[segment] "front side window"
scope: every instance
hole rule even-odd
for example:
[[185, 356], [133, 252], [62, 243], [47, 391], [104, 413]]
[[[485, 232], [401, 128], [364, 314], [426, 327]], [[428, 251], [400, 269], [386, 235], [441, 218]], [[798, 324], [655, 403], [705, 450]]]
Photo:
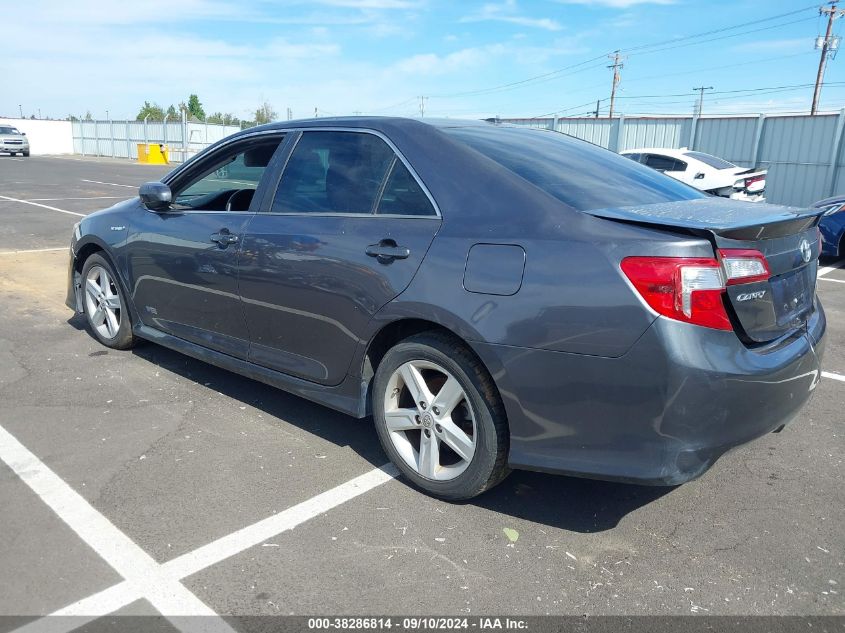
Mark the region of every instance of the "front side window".
[[363, 214], [373, 213], [395, 156], [392, 150], [381, 138], [369, 133], [328, 131], [310, 131], [303, 133], [289, 159], [284, 171], [271, 208], [272, 212], [281, 213]]
[[188, 181], [180, 185], [173, 191], [174, 207], [184, 209], [243, 211], [248, 210], [253, 196], [271, 159], [281, 142], [281, 137], [252, 139], [253, 140], [233, 144], [231, 148], [206, 159]]

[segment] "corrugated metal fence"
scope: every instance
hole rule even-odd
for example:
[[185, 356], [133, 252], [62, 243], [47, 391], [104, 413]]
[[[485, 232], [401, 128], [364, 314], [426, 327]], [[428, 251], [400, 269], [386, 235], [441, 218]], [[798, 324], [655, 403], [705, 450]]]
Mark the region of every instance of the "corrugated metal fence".
[[164, 122], [142, 121], [74, 121], [72, 127], [74, 152], [78, 154], [137, 159], [137, 144], [142, 143], [160, 143], [168, 146], [171, 162], [182, 162], [212, 143], [240, 130], [239, 126], [230, 126], [184, 121]]
[[677, 148], [686, 147], [718, 156], [744, 167], [760, 167], [769, 169], [766, 187], [766, 198], [771, 203], [805, 206], [825, 197], [845, 192], [845, 144], [842, 139], [845, 126], [845, 110], [836, 115], [798, 116], [704, 117], [622, 117], [611, 119], [577, 118], [542, 119], [502, 119], [503, 122], [557, 130], [619, 152], [628, 149], [651, 147]]

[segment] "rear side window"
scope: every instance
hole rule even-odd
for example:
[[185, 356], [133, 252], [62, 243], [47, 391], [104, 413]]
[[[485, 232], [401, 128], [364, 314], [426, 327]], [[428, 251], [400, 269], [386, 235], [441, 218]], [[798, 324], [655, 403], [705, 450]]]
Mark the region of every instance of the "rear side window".
[[377, 208], [377, 214], [383, 214], [425, 216], [434, 216], [436, 213], [429, 199], [419, 184], [399, 158], [395, 159]]
[[720, 158], [701, 152], [686, 152], [684, 155], [698, 160], [716, 169], [726, 169], [736, 167], [734, 164]]
[[672, 178], [605, 149], [563, 134], [549, 131], [490, 126], [486, 127], [442, 128], [444, 133], [476, 150], [566, 204], [578, 210], [586, 210], [651, 204], [701, 198], [706, 195]]
[[646, 157], [645, 164], [653, 169], [661, 171], [685, 171], [688, 165], [684, 162], [668, 156], [652, 154]]
[[284, 171], [272, 205], [272, 211], [278, 213], [372, 213], [394, 159], [394, 152], [380, 137], [367, 133], [323, 131], [304, 132], [289, 159]]
[[621, 155], [637, 162], [641, 162], [640, 161], [642, 155], [639, 153], [633, 153], [629, 154], [623, 154]]

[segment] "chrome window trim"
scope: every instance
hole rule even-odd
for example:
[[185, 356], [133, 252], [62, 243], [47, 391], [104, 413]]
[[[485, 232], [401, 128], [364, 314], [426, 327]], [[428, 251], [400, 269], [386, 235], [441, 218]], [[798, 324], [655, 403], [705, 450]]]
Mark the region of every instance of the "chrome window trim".
[[340, 127], [336, 126], [319, 127], [300, 127], [289, 130], [299, 133], [292, 148], [291, 148], [276, 184], [270, 204], [271, 208], [288, 163], [305, 132], [347, 132], [371, 134], [385, 142], [403, 164], [423, 191], [435, 211], [435, 215], [422, 216], [406, 214], [347, 213], [326, 213], [278, 212], [258, 210], [257, 215], [276, 215], [306, 217], [334, 216], [339, 217], [392, 217], [430, 219], [432, 218], [443, 219], [439, 206], [428, 188], [405, 157], [388, 137], [380, 131], [369, 128]]

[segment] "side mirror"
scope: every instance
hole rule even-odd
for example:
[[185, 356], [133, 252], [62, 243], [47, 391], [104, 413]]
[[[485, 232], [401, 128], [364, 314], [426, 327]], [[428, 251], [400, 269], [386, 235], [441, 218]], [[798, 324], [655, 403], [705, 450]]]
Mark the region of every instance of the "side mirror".
[[21, 132], [22, 137], [23, 136], [26, 136], [26, 133], [25, 132]]
[[703, 172], [699, 172], [693, 177], [696, 179], [704, 179], [705, 175]]
[[142, 202], [148, 209], [158, 212], [167, 210], [170, 206], [172, 201], [172, 194], [170, 188], [166, 185], [160, 182], [149, 182], [142, 185], [139, 190], [139, 195]]

